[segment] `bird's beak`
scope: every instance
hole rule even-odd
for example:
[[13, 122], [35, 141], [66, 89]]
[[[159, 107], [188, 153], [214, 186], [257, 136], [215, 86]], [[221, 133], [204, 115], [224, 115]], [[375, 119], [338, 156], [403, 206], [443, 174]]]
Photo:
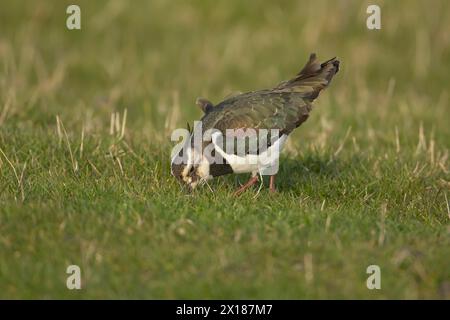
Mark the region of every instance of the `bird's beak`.
[[190, 184], [185, 184], [187, 183], [180, 182], [181, 187], [184, 193], [188, 194], [192, 194], [194, 190]]

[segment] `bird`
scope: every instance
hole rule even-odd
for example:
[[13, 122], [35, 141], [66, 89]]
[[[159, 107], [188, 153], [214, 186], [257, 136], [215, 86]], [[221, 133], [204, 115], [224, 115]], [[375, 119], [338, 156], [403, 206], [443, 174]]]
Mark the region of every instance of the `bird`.
[[[228, 174], [252, 173], [250, 179], [235, 191], [234, 195], [238, 196], [252, 186], [259, 182], [263, 175], [270, 175], [269, 192], [276, 192], [275, 179], [278, 168], [279, 153], [283, 148], [288, 137], [294, 130], [307, 120], [313, 107], [312, 103], [319, 95], [322, 90], [329, 86], [335, 74], [339, 71], [340, 61], [335, 57], [322, 63], [318, 62], [316, 54], [312, 53], [304, 67], [291, 79], [280, 83], [273, 88], [235, 94], [215, 105], [206, 98], [197, 98], [196, 103], [203, 113], [202, 118], [190, 129], [181, 149], [172, 156], [171, 163], [171, 174], [191, 190], [213, 178]], [[243, 142], [243, 146], [237, 151], [236, 143], [239, 147], [239, 142]], [[200, 139], [195, 138], [196, 132], [200, 133]]]

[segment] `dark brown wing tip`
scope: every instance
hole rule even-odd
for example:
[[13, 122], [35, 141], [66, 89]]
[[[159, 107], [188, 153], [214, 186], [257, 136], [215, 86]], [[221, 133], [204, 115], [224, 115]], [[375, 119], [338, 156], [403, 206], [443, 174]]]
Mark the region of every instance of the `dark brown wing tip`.
[[340, 61], [336, 58], [338, 57], [333, 57], [333, 58], [326, 61], [321, 64], [321, 68], [323, 68], [328, 65], [331, 64], [333, 65], [335, 69], [335, 73], [337, 73], [339, 71]]
[[319, 69], [319, 65], [317, 62], [317, 57], [316, 53], [311, 53], [309, 59], [302, 69], [296, 74], [299, 75], [312, 73], [318, 70]]
[[340, 61], [335, 58], [335, 60], [333, 60], [333, 64], [335, 67], [336, 68], [335, 73], [337, 73], [339, 71], [340, 67]]

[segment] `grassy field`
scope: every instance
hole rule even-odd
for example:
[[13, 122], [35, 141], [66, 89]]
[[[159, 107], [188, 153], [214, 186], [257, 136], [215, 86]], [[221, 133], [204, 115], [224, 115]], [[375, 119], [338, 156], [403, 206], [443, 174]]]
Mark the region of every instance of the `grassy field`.
[[[292, 298], [400, 298], [450, 298], [450, 172], [449, 165], [450, 3], [446, 1], [132, 1], [47, 1], [2, 1], [0, 12], [0, 298]], [[201, 113], [194, 103], [196, 96], [204, 96], [216, 103], [230, 93], [270, 87], [294, 75], [305, 62], [312, 51], [324, 60], [337, 55], [343, 64], [331, 87], [320, 96], [309, 120], [295, 132], [283, 154], [276, 195], [270, 195], [266, 187], [258, 193], [256, 188], [235, 199], [231, 194], [247, 176], [228, 176], [217, 180], [187, 196], [170, 174], [171, 131], [199, 118]], [[382, 30], [373, 31], [366, 28], [366, 6], [375, 2], [381, 6]], [[66, 289], [66, 267], [72, 264], [81, 266], [82, 290]], [[66, 7], [74, 2], [81, 7], [81, 30], [66, 29]], [[381, 290], [366, 289], [366, 268], [373, 263], [381, 268]]]

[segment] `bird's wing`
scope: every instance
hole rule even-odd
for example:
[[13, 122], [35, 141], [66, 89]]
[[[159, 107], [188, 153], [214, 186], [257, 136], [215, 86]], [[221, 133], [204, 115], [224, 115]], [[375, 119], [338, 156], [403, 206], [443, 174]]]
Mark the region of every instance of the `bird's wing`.
[[311, 104], [321, 91], [329, 85], [333, 77], [339, 70], [340, 61], [334, 58], [320, 64], [315, 54], [311, 54], [310, 58], [304, 67], [293, 79], [281, 83], [273, 89], [250, 92], [232, 97], [209, 109], [202, 119], [204, 130], [211, 129], [219, 130], [225, 136], [227, 129], [253, 129], [258, 132], [262, 129], [279, 129], [278, 137], [267, 136], [269, 143], [283, 134], [288, 134], [307, 119], [312, 108]]
[[284, 81], [274, 88], [273, 89], [274, 92], [296, 92], [303, 95], [303, 97], [307, 98], [311, 101], [315, 99], [323, 89], [327, 87], [330, 83], [335, 74], [339, 71], [340, 61], [335, 58], [329, 60], [322, 63], [318, 62], [316, 54], [310, 54], [310, 59], [298, 74], [292, 79], [288, 81]]
[[[278, 139], [281, 135], [289, 133], [307, 119], [311, 106], [309, 102], [305, 100], [298, 94], [281, 92], [277, 93], [269, 91], [259, 91], [245, 94], [228, 99], [213, 108], [213, 110], [202, 118], [202, 123], [204, 127], [204, 131], [208, 129], [214, 129], [220, 131], [224, 138], [224, 145], [234, 139], [235, 147], [239, 138], [247, 139], [246, 153], [259, 153], [260, 149], [259, 146], [266, 144], [267, 148]], [[227, 129], [232, 129], [237, 135], [231, 138], [227, 133]], [[257, 133], [252, 144], [252, 137], [244, 134], [249, 133]], [[277, 132], [271, 131], [269, 129], [277, 129]], [[267, 129], [264, 133], [261, 129]], [[255, 143], [257, 146], [255, 150]]]

